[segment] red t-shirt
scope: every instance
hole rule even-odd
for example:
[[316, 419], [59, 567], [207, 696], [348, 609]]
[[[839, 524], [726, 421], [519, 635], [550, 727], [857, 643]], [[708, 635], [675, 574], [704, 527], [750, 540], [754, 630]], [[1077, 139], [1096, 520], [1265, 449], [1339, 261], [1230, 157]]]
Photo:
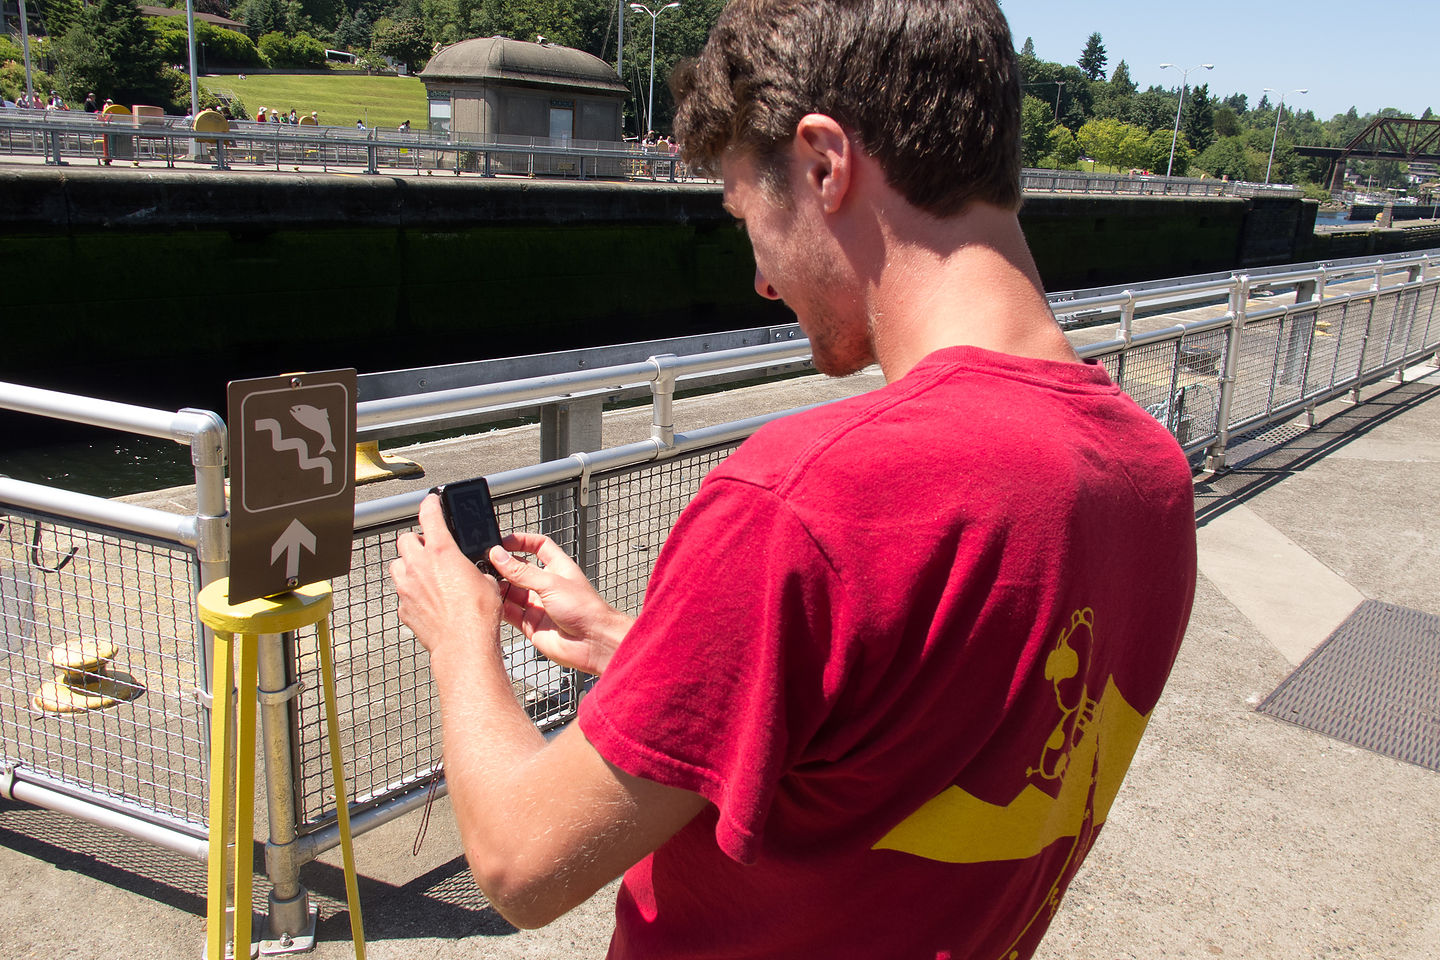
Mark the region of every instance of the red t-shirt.
[[676, 525], [657, 563], [641, 616], [580, 710], [581, 729], [604, 757], [633, 775], [697, 792], [712, 802], [686, 828], [626, 873], [610, 957], [1025, 958], [1033, 951], [1106, 813], [1174, 659], [1189, 615], [1195, 576], [1193, 492], [1189, 465], [1171, 436], [1092, 365], [1034, 361], [968, 348], [937, 351], [895, 384], [768, 425], [712, 472]]

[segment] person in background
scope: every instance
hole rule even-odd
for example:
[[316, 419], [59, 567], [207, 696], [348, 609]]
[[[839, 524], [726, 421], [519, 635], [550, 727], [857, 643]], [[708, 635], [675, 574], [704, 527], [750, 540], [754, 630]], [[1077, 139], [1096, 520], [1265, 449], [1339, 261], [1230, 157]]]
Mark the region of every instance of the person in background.
[[87, 94], [83, 104], [84, 111], [88, 113], [96, 113], [100, 109], [96, 99], [96, 94], [92, 92]]
[[[428, 652], [441, 712], [446, 782], [472, 872], [491, 903], [517, 926], [544, 925], [622, 874], [610, 958], [1004, 958], [1030, 958], [1102, 826], [1179, 649], [1196, 587], [1194, 497], [1190, 466], [1176, 440], [1093, 363], [1081, 362], [1053, 316], [1019, 223], [1021, 86], [1013, 40], [996, 0], [731, 0], [697, 60], [675, 73], [676, 129], [684, 161], [723, 178], [723, 203], [751, 238], [757, 293], [792, 307], [820, 372], [841, 377], [878, 364], [884, 387], [768, 423], [709, 473], [663, 545], [637, 619], [610, 607], [548, 536], [515, 531], [487, 556], [503, 582], [479, 570], [458, 550], [434, 495], [420, 503], [420, 534], [402, 533], [392, 570], [402, 620]], [[598, 676], [570, 727], [547, 741], [516, 702], [500, 645], [503, 618], [552, 660]]]

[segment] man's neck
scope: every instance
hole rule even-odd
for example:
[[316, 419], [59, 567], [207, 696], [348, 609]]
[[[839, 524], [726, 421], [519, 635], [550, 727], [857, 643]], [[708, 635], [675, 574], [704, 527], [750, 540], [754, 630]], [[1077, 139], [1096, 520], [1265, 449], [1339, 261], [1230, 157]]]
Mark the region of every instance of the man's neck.
[[1079, 360], [1053, 317], [1015, 213], [977, 202], [957, 217], [939, 219], [923, 214], [906, 204], [890, 206], [881, 231], [884, 245], [883, 265], [867, 287], [867, 303], [875, 354], [888, 381], [898, 380], [927, 355], [945, 347], [967, 345], [1023, 357], [1072, 362]]

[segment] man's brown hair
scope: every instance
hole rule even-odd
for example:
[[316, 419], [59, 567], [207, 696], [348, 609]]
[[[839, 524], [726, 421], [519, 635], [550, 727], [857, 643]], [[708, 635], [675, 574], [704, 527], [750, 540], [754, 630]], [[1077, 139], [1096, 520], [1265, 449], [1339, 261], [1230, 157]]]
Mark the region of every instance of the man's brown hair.
[[1019, 80], [1009, 27], [994, 0], [729, 0], [699, 57], [682, 66], [671, 79], [678, 106], [675, 126], [684, 159], [701, 170], [717, 172], [721, 156], [731, 147], [754, 154], [771, 189], [784, 182], [773, 164], [780, 147], [792, 139], [799, 119], [809, 112], [825, 114], [839, 122], [882, 167], [890, 183], [914, 205], [940, 217], [955, 214], [973, 199], [1010, 209], [1019, 208]]

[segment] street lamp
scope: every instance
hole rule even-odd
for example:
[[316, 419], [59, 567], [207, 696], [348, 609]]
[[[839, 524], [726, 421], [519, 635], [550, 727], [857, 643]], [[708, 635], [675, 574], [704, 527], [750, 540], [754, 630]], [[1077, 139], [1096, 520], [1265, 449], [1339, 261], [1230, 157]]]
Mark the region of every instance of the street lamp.
[[1201, 68], [1212, 71], [1214, 64], [1203, 64], [1187, 69], [1181, 69], [1178, 65], [1171, 63], [1161, 63], [1160, 68], [1172, 68], [1182, 73], [1182, 88], [1179, 105], [1177, 111], [1169, 161], [1167, 168], [1167, 179], [1171, 174], [1175, 151], [1178, 140], [1178, 130], [1188, 77], [1188, 73]]
[[665, 10], [681, 6], [678, 0], [652, 10], [642, 3], [629, 3], [630, 9], [637, 11], [642, 11], [650, 15], [652, 19], [652, 39], [650, 53], [650, 64], [649, 97], [647, 108], [646, 121], [647, 132], [654, 129], [653, 118], [654, 64], [655, 48], [655, 33], [658, 16]]
[[[1267, 166], [1265, 183], [1269, 184], [1278, 135], [1278, 128], [1283, 110], [1284, 98], [1287, 94], [1273, 88], [1263, 88], [1264, 92], [1275, 92], [1280, 94], [1274, 131], [1272, 135], [1272, 145]], [[1288, 92], [1303, 94], [1308, 93], [1308, 88], [1300, 88]]]

